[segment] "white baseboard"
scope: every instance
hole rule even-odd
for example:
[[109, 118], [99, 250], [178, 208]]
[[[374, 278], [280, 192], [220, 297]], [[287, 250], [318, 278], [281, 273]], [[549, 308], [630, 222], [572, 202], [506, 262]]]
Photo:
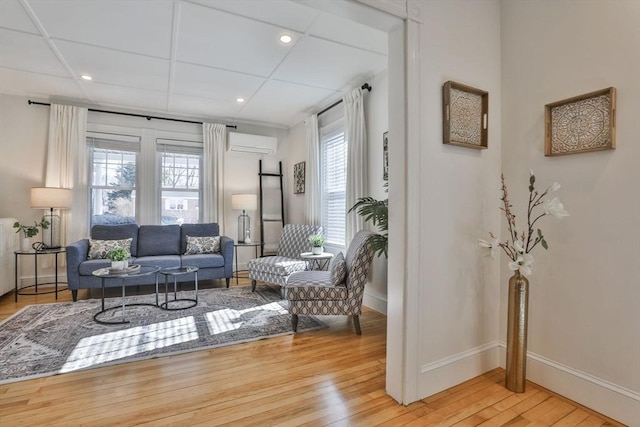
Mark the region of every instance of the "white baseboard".
[[387, 314], [387, 299], [384, 297], [370, 293], [368, 293], [365, 288], [365, 293], [363, 299], [363, 305], [373, 310], [385, 315]]
[[[42, 286], [50, 286], [48, 285], [54, 286], [55, 279], [55, 275], [52, 273], [48, 274], [38, 274], [38, 280], [39, 286], [41, 284], [48, 283]], [[34, 284], [35, 280], [35, 276], [33, 274], [29, 275], [19, 276], [19, 286], [21, 287]], [[66, 273], [62, 274], [58, 273], [58, 281], [59, 287], [62, 283], [66, 287], [67, 280]]]
[[[529, 351], [527, 357], [527, 379], [539, 385], [607, 416], [630, 426], [640, 427], [640, 393], [630, 390], [589, 374], [559, 363], [545, 357]], [[504, 368], [506, 357], [506, 345], [504, 341], [499, 341], [500, 365]]]
[[421, 367], [421, 373], [418, 385], [418, 393], [420, 399], [434, 394], [461, 383], [498, 367], [499, 365], [498, 344], [497, 340], [460, 353], [426, 364]]

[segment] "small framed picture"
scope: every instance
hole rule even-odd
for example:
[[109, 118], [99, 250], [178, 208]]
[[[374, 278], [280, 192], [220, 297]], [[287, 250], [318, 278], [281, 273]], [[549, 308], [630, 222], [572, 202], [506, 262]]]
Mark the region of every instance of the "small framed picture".
[[388, 177], [388, 167], [389, 163], [388, 156], [388, 131], [383, 133], [383, 180], [387, 181]]
[[300, 194], [305, 193], [305, 162], [301, 162], [294, 165], [294, 194]]
[[596, 91], [566, 99], [545, 105], [545, 156], [554, 156], [594, 151], [615, 149], [615, 126], [616, 92], [614, 87]]
[[478, 149], [486, 149], [488, 145], [488, 92], [480, 89], [451, 81], [447, 81], [443, 86], [443, 143], [448, 144]]

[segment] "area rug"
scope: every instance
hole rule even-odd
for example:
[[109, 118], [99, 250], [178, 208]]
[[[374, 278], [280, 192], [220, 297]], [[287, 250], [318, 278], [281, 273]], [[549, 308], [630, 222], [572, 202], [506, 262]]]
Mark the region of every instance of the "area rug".
[[[92, 317], [102, 308], [100, 299], [28, 306], [0, 324], [0, 384], [109, 365], [235, 344], [293, 333], [286, 300], [281, 300], [279, 292], [266, 286], [259, 287], [252, 293], [250, 286], [199, 290], [197, 307], [170, 312], [149, 306], [134, 306], [125, 308], [129, 325], [103, 325], [95, 322]], [[311, 316], [300, 316], [298, 332], [327, 327], [322, 322]], [[155, 294], [127, 297], [127, 303], [155, 303]], [[121, 310], [112, 310], [100, 316], [100, 320], [117, 320], [121, 318]], [[121, 298], [107, 298], [105, 307], [119, 306]], [[193, 290], [178, 294], [178, 298], [193, 298]], [[164, 302], [164, 294], [160, 294], [160, 302]]]

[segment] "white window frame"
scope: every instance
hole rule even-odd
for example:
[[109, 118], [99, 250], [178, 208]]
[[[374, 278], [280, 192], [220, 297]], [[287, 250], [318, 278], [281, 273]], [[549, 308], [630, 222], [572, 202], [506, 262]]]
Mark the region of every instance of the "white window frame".
[[[327, 124], [320, 126], [319, 132], [321, 156], [320, 154], [321, 188], [321, 212], [322, 224], [325, 230], [324, 233], [327, 239], [325, 246], [336, 251], [344, 250], [346, 246], [346, 176], [347, 144], [344, 123], [344, 119], [341, 117]], [[342, 227], [343, 231], [341, 238], [336, 239], [334, 229], [329, 222], [327, 209], [329, 208], [327, 203], [328, 193], [328, 189], [326, 183], [326, 163], [327, 161], [326, 144], [331, 141], [341, 136], [344, 147], [344, 186], [342, 192], [344, 195], [344, 212], [333, 212], [331, 216], [343, 219]]]

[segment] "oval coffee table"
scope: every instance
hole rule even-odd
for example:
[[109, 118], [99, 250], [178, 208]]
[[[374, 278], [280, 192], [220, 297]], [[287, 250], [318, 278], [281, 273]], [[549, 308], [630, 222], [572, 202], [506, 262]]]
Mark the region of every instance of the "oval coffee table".
[[[185, 267], [162, 269], [159, 273], [165, 276], [165, 301], [159, 305], [160, 308], [166, 310], [181, 310], [191, 308], [198, 304], [198, 267], [190, 266], [183, 266]], [[190, 274], [193, 273], [195, 276], [195, 299], [185, 298], [177, 298], [177, 277], [181, 275]], [[173, 301], [168, 299], [168, 277], [173, 275], [174, 289], [173, 291], [174, 295]], [[170, 307], [169, 304], [175, 302], [189, 302], [192, 304], [176, 307]]]
[[[100, 311], [94, 315], [94, 321], [101, 324], [123, 324], [130, 323], [126, 318], [125, 308], [128, 306], [149, 306], [158, 307], [158, 278], [157, 273], [162, 268], [155, 266], [140, 266], [138, 269], [133, 266], [129, 270], [119, 271], [114, 271], [110, 268], [103, 268], [93, 271], [91, 275], [101, 278], [101, 283], [102, 293], [101, 300], [102, 306]], [[156, 273], [156, 304], [148, 303], [134, 303], [126, 304], [125, 299], [125, 291], [127, 284], [127, 279], [129, 279], [141, 276], [151, 275]], [[105, 284], [105, 280], [115, 280], [120, 279], [122, 290], [122, 302], [121, 306], [110, 307], [105, 309], [105, 299], [104, 294]], [[102, 314], [122, 307], [122, 321], [107, 321], [99, 320], [98, 316]]]

